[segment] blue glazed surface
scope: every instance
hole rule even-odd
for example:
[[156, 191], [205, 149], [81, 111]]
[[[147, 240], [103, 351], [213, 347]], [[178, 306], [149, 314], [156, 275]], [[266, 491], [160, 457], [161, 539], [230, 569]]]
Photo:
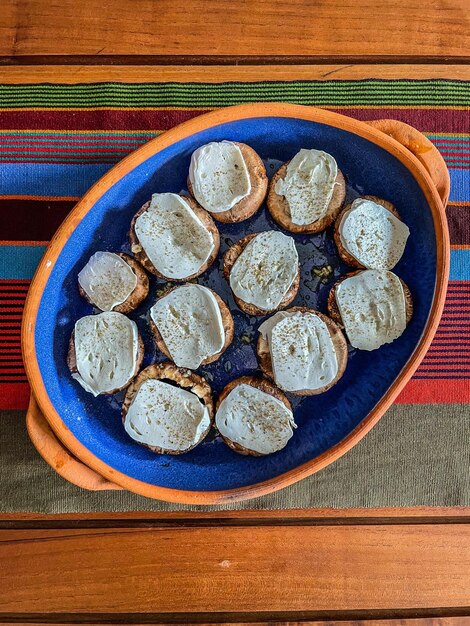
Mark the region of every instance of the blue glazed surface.
[[[344, 439], [364, 418], [386, 392], [412, 353], [422, 334], [432, 302], [436, 275], [436, 243], [431, 213], [423, 193], [409, 171], [389, 153], [366, 140], [342, 130], [309, 121], [274, 117], [237, 121], [211, 128], [183, 140], [150, 158], [125, 176], [103, 195], [78, 226], [64, 247], [54, 267], [41, 299], [35, 336], [39, 366], [48, 394], [58, 413], [75, 437], [95, 455], [116, 470], [150, 484], [184, 490], [220, 490], [249, 485], [275, 477], [312, 459]], [[405, 254], [394, 271], [410, 286], [416, 309], [411, 323], [400, 340], [371, 353], [352, 351], [345, 374], [338, 384], [325, 394], [302, 399], [291, 396], [298, 428], [285, 449], [268, 457], [247, 457], [238, 455], [212, 434], [195, 450], [182, 456], [155, 455], [128, 438], [122, 426], [120, 409], [123, 393], [111, 398], [94, 398], [71, 379], [66, 364], [67, 345], [75, 320], [93, 310], [79, 295], [76, 284], [77, 273], [95, 250], [127, 250], [127, 234], [131, 217], [154, 192], [178, 192], [184, 189], [191, 153], [202, 144], [223, 139], [242, 141], [252, 146], [266, 162], [269, 175], [301, 148], [318, 148], [333, 154], [347, 179], [349, 200], [360, 193], [377, 195], [393, 202], [411, 231]], [[221, 272], [221, 258], [229, 244], [248, 233], [277, 228], [264, 207], [252, 218], [237, 225], [219, 225], [222, 245], [218, 260], [198, 281], [215, 289], [231, 308], [236, 329], [234, 342], [219, 361], [200, 370], [210, 380], [215, 396], [232, 378], [257, 372], [256, 351], [257, 327], [264, 318], [250, 318], [237, 308]], [[330, 230], [315, 236], [294, 236], [302, 263], [301, 287], [293, 305], [306, 305], [326, 312], [326, 299], [331, 284], [347, 269], [338, 259]], [[145, 365], [164, 358], [155, 352], [146, 321], [146, 314], [163, 282], [152, 279], [149, 298], [131, 316], [137, 323], [146, 344]], [[334, 272], [322, 283], [312, 270], [330, 264]]]

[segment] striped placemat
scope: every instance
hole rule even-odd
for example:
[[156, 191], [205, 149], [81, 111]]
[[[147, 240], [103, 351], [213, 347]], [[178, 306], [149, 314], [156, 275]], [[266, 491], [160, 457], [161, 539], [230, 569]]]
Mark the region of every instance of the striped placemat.
[[207, 84], [158, 84], [0, 85], [0, 213], [2, 221], [0, 251], [0, 346], [0, 408], [26, 408], [29, 391], [20, 355], [20, 324], [22, 307], [30, 279], [50, 237], [77, 200], [100, 176], [128, 153], [174, 125], [219, 106], [258, 101], [284, 101], [324, 107], [364, 120], [386, 118], [398, 119], [413, 125], [429, 137], [443, 154], [451, 173], [451, 193], [448, 211], [452, 245], [450, 286], [444, 316], [431, 350], [398, 401], [402, 403], [438, 402], [443, 403], [470, 401], [470, 302], [469, 297], [470, 245], [470, 83], [444, 80], [414, 81], [360, 81], [288, 82]]
[[81, 195], [105, 172], [128, 153], [176, 124], [219, 107], [247, 102], [278, 101], [320, 106], [363, 120], [394, 118], [415, 126], [437, 146], [446, 160], [451, 176], [451, 195], [447, 210], [452, 242], [450, 285], [443, 318], [432, 346], [422, 364], [397, 401], [398, 405], [420, 405], [440, 416], [450, 415], [468, 416], [468, 411], [452, 408], [456, 404], [470, 404], [470, 82], [439, 79], [426, 81], [387, 80], [238, 83], [211, 84], [165, 83], [132, 84], [112, 83], [68, 85], [49, 84], [31, 85], [0, 85], [0, 339], [0, 409], [24, 409], [27, 405], [29, 390], [21, 359], [20, 326], [24, 299], [36, 266], [52, 234]]

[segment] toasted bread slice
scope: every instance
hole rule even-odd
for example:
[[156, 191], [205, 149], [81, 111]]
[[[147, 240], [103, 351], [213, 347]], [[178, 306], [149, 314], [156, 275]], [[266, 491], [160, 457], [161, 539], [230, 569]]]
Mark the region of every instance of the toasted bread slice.
[[[365, 269], [365, 266], [363, 265], [345, 249], [342, 243], [339, 230], [339, 226], [345, 213], [351, 209], [352, 203], [346, 205], [337, 217], [334, 226], [334, 240], [341, 258], [348, 265], [361, 269]], [[362, 199], [370, 200], [382, 206], [393, 214], [397, 219], [401, 220], [400, 216], [393, 204], [388, 201], [372, 195], [361, 196]]]
[[[246, 144], [238, 142], [231, 142], [239, 147], [246, 165], [250, 177], [251, 189], [249, 195], [242, 199], [229, 210], [217, 213], [210, 213], [215, 220], [225, 223], [236, 223], [247, 219], [253, 215], [260, 207], [264, 200], [267, 192], [268, 181], [265, 168], [263, 162], [255, 150]], [[192, 185], [188, 175], [187, 184], [189, 192], [194, 196]]]
[[267, 207], [273, 219], [283, 228], [293, 233], [300, 234], [311, 234], [323, 231], [335, 220], [340, 211], [346, 195], [346, 182], [342, 173], [338, 168], [333, 194], [324, 217], [310, 224], [301, 225], [292, 223], [291, 216], [288, 202], [286, 198], [276, 193], [275, 188], [277, 182], [281, 179], [285, 178], [290, 160], [281, 166], [271, 179], [267, 199]]
[[[244, 250], [250, 241], [260, 233], [256, 233], [247, 235], [236, 242], [228, 249], [224, 255], [223, 262], [223, 273], [228, 282], [230, 279], [230, 273], [236, 260]], [[299, 268], [295, 279], [276, 310], [284, 309], [293, 301], [297, 294], [300, 283], [300, 271]], [[233, 294], [237, 305], [240, 309], [249, 315], [255, 316], [258, 315], [266, 315], [275, 311], [269, 310], [264, 310], [250, 303], [245, 302]]]
[[[344, 275], [336, 281], [329, 292], [327, 304], [328, 311], [330, 318], [336, 322], [340, 328], [344, 328], [336, 298], [336, 289], [339, 284], [346, 279], [358, 274], [363, 270], [358, 270]], [[413, 301], [410, 289], [404, 281], [400, 278], [400, 280], [403, 290], [405, 298], [405, 303], [406, 325], [410, 323], [413, 313]]]
[[[216, 414], [222, 402], [229, 394], [229, 393], [239, 385], [244, 384], [249, 385], [262, 391], [272, 396], [284, 404], [288, 410], [292, 410], [291, 404], [285, 394], [276, 386], [271, 382], [264, 378], [260, 378], [253, 376], [243, 376], [229, 382], [221, 392], [216, 402]], [[226, 444], [236, 452], [243, 455], [256, 456], [265, 456], [264, 454], [251, 450], [221, 434], [222, 437]]]
[[[109, 391], [103, 392], [99, 395], [112, 395], [128, 387], [128, 386], [138, 373], [141, 367], [144, 356], [144, 345], [141, 337], [139, 333], [138, 338], [138, 348], [134, 372], [127, 382], [127, 383], [119, 387], [117, 387]], [[75, 332], [73, 331], [70, 338], [69, 343], [67, 357], [67, 366], [72, 374], [79, 374], [76, 357], [75, 340]]]
[[[121, 313], [126, 314], [130, 313], [138, 307], [148, 295], [149, 285], [148, 277], [142, 266], [131, 256], [125, 253], [117, 252], [115, 254], [127, 263], [137, 278], [137, 283], [135, 288], [125, 301], [120, 304], [115, 306], [110, 310]], [[85, 291], [78, 282], [78, 287], [80, 295], [92, 305], [100, 308]]]
[[134, 216], [131, 222], [129, 237], [132, 251], [145, 269], [156, 276], [165, 280], [175, 282], [185, 282], [201, 275], [209, 268], [217, 257], [220, 245], [220, 237], [219, 232], [210, 214], [206, 211], [191, 197], [179, 194], [189, 206], [212, 236], [214, 244], [214, 249], [207, 260], [198, 271], [185, 277], [176, 279], [168, 277], [157, 270], [149, 258], [139, 241], [135, 231], [135, 224], [138, 217], [150, 208], [150, 201], [144, 204]]
[[[234, 333], [234, 324], [232, 316], [227, 306], [216, 292], [206, 287], [213, 295], [219, 307], [225, 335], [225, 340], [222, 349], [217, 353], [209, 357], [202, 361], [201, 365], [205, 365], [217, 361], [230, 345], [233, 339]], [[155, 322], [150, 317], [150, 326], [158, 349], [168, 358], [172, 361], [172, 357]], [[179, 288], [181, 286], [174, 286], [165, 293], [165, 296], [174, 290]]]
[[[302, 396], [318, 395], [327, 391], [336, 384], [343, 375], [347, 365], [348, 357], [348, 349], [346, 340], [342, 332], [336, 323], [330, 318], [316, 310], [301, 306], [296, 306], [287, 310], [287, 312], [308, 312], [313, 313], [319, 317], [327, 326], [333, 343], [337, 359], [338, 369], [336, 376], [329, 384], [317, 389], [291, 391], [292, 394]], [[265, 376], [274, 381], [274, 375], [270, 350], [268, 340], [259, 334], [257, 345], [258, 362], [261, 370]]]
[[188, 369], [180, 368], [169, 362], [163, 362], [150, 365], [142, 371], [128, 388], [122, 407], [122, 419], [124, 424], [130, 407], [137, 393], [144, 382], [151, 379], [160, 380], [168, 383], [195, 394], [207, 409], [210, 419], [210, 423], [206, 429], [200, 433], [200, 437], [194, 445], [182, 450], [171, 450], [153, 446], [140, 442], [136, 442], [155, 453], [177, 455], [182, 454], [191, 450], [197, 446], [207, 435], [213, 423], [214, 417], [214, 408], [211, 388], [207, 381], [202, 377]]

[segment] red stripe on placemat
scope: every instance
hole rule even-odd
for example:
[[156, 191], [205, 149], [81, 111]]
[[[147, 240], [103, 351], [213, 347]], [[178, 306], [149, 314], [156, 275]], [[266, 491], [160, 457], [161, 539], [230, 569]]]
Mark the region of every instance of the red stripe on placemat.
[[[164, 130], [207, 112], [207, 110], [154, 110], [150, 109], [140, 110], [130, 109], [83, 110], [79, 109], [61, 110], [42, 110], [14, 111], [4, 110], [0, 112], [0, 128], [7, 129], [89, 130], [104, 130]], [[433, 109], [373, 108], [327, 108], [360, 120], [371, 120], [391, 118], [403, 121], [421, 130], [428, 132], [459, 132], [468, 133], [468, 111], [461, 109], [441, 109], [438, 116]]]
[[[0, 409], [26, 409], [29, 401], [30, 390], [23, 364], [21, 348], [21, 319], [25, 301], [30, 282], [29, 280], [0, 280]], [[13, 308], [12, 303], [14, 303], [14, 313], [10, 312], [10, 308]]]
[[[398, 403], [465, 402], [470, 402], [470, 281], [451, 281], [441, 323], [431, 346], [416, 374], [398, 398]], [[11, 280], [0, 280], [0, 408], [27, 408], [27, 393], [25, 393], [26, 377], [21, 360], [21, 349], [20, 337], [21, 327], [20, 312], [25, 299], [29, 281]], [[15, 313], [11, 313], [8, 309], [11, 305], [11, 297], [15, 304]], [[6, 309], [2, 309], [3, 304], [7, 305]], [[22, 392], [16, 393], [19, 388]]]
[[111, 110], [70, 110], [64, 111], [55, 111], [41, 110], [24, 112], [20, 111], [10, 111], [6, 110], [0, 111], [0, 128], [21, 130], [22, 129], [75, 130], [94, 130], [98, 128], [103, 131], [112, 130], [165, 130], [208, 111], [204, 110], [135, 110], [131, 109]]
[[21, 346], [21, 321], [25, 301], [30, 282], [29, 280], [0, 280], [0, 409], [21, 408], [26, 408], [28, 396], [28, 386], [22, 359]]
[[[468, 403], [470, 396], [470, 379], [451, 379], [453, 380], [440, 379], [422, 380], [412, 379], [394, 402], [398, 404], [456, 403]], [[26, 410], [28, 405], [30, 394], [30, 388], [28, 382], [2, 382], [0, 385], [0, 409], [9, 409]]]
[[6, 410], [11, 409], [25, 409], [28, 407], [30, 394], [30, 388], [28, 382], [9, 382], [9, 383], [0, 383], [0, 409]]

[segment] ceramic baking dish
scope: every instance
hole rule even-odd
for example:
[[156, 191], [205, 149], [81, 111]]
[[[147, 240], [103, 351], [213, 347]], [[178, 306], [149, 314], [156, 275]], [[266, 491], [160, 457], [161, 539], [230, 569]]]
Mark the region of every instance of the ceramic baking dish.
[[[154, 498], [194, 504], [218, 503], [250, 498], [280, 489], [325, 467], [355, 445], [382, 416], [419, 365], [435, 333], [443, 307], [449, 268], [449, 240], [445, 212], [450, 180], [443, 159], [429, 140], [408, 125], [388, 119], [366, 123], [327, 111], [295, 105], [269, 103], [231, 107], [203, 115], [170, 130], [128, 156], [98, 181], [75, 207], [54, 236], [33, 279], [26, 304], [22, 336], [25, 365], [33, 393], [27, 423], [32, 440], [46, 460], [67, 479], [89, 489], [123, 488]], [[225, 139], [247, 142], [264, 158], [269, 174], [303, 147], [321, 148], [333, 154], [347, 179], [349, 200], [359, 194], [373, 194], [392, 201], [412, 232], [405, 253], [395, 271], [411, 287], [415, 308], [412, 322], [399, 340], [372, 353], [352, 352], [344, 378], [327, 393], [294, 401], [294, 413], [299, 426], [286, 449], [261, 459], [236, 455], [215, 434], [190, 453], [179, 456], [157, 456], [129, 439], [122, 428], [119, 398], [92, 398], [71, 379], [66, 364], [67, 343], [76, 318], [93, 310], [78, 294], [75, 277], [90, 255], [98, 249], [124, 249], [131, 217], [153, 192], [183, 190], [192, 150], [209, 141]], [[233, 311], [238, 337], [220, 361], [205, 369], [216, 395], [231, 378], [258, 372], [254, 349], [258, 319], [248, 317], [236, 308], [218, 262], [198, 281], [217, 290]], [[295, 302], [324, 310], [328, 290], [335, 278], [347, 271], [337, 257], [330, 232], [312, 236], [295, 236], [302, 264], [301, 288]], [[232, 242], [248, 233], [276, 227], [264, 208], [251, 219], [236, 225], [220, 225], [222, 252]], [[163, 358], [154, 351], [144, 317], [158, 286], [154, 280], [148, 300], [132, 316], [139, 325], [146, 344], [146, 363]], [[327, 263], [334, 269], [327, 282], [315, 280], [315, 268]]]

